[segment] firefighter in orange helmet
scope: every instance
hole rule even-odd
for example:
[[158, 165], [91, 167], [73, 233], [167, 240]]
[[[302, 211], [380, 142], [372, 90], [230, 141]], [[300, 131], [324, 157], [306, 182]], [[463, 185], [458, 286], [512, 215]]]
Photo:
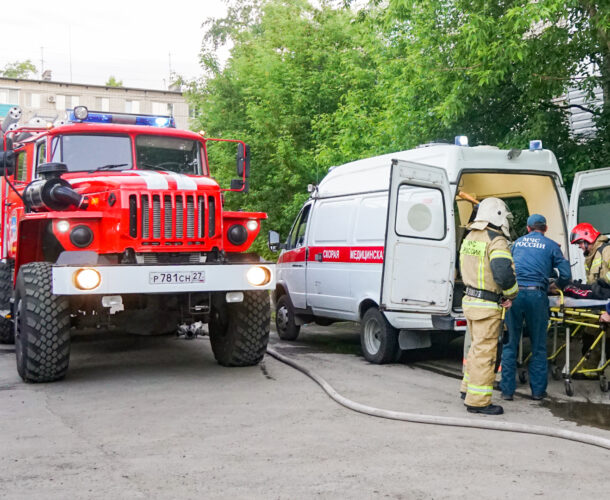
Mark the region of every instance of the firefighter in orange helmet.
[[[598, 298], [607, 297], [610, 293], [609, 289], [610, 285], [610, 241], [608, 237], [600, 233], [594, 226], [589, 223], [580, 223], [572, 229], [570, 236], [570, 243], [578, 246], [583, 252], [585, 259], [586, 280], [587, 284], [592, 286], [593, 291]], [[585, 328], [582, 337], [582, 351], [583, 355], [589, 350], [597, 334], [596, 329]], [[591, 353], [584, 366], [586, 368], [597, 368], [600, 358], [600, 353], [596, 351]]]
[[483, 200], [479, 205], [476, 217], [468, 226], [469, 231], [460, 248], [460, 269], [465, 288], [465, 294], [462, 304], [472, 342], [468, 354], [465, 373], [462, 381], [461, 392], [469, 412], [496, 415], [503, 414], [503, 407], [491, 403], [498, 342], [503, 315], [503, 308], [509, 308], [518, 292], [518, 288], [512, 256], [508, 245], [509, 229], [509, 220], [512, 216], [505, 203], [499, 198], [490, 197]]

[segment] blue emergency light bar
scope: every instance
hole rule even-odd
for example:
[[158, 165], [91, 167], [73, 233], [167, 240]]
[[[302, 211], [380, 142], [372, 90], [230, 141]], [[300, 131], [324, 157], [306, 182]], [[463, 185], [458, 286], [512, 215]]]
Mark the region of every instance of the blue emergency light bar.
[[541, 150], [543, 149], [541, 140], [531, 140], [529, 146], [529, 150], [532, 151]]
[[455, 140], [454, 141], [455, 145], [462, 146], [468, 146], [468, 137], [466, 136], [455, 136]]
[[91, 112], [84, 106], [78, 106], [68, 112], [68, 121], [73, 122], [100, 123], [150, 126], [168, 128], [175, 128], [175, 121], [172, 116], [152, 115], [126, 114], [98, 112]]

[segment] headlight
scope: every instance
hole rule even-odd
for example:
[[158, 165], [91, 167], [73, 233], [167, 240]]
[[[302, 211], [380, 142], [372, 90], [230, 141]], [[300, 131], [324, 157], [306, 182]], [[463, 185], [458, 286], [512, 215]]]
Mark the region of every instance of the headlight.
[[93, 239], [93, 233], [91, 229], [87, 226], [83, 225], [78, 225], [71, 231], [70, 236], [70, 240], [72, 244], [80, 248], [84, 248], [88, 246], [92, 243]]
[[73, 277], [76, 287], [82, 290], [91, 290], [99, 286], [101, 282], [101, 275], [97, 270], [89, 268], [81, 268], [74, 273]]
[[270, 282], [271, 277], [271, 273], [268, 268], [260, 266], [252, 266], [248, 271], [246, 276], [248, 281], [250, 285], [255, 286], [261, 286], [266, 284]]
[[258, 222], [255, 220], [249, 220], [246, 224], [247, 229], [252, 232], [253, 231], [255, 231], [258, 227]]
[[70, 227], [70, 223], [66, 220], [61, 220], [56, 223], [56, 228], [58, 232], [63, 233], [67, 232], [68, 231]]

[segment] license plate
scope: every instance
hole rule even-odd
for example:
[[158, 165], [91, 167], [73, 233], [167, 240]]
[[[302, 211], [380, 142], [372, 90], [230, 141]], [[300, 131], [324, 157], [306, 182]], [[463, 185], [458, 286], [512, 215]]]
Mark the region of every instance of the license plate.
[[180, 271], [176, 272], [149, 272], [149, 283], [154, 285], [159, 284], [182, 284], [205, 283], [205, 271]]

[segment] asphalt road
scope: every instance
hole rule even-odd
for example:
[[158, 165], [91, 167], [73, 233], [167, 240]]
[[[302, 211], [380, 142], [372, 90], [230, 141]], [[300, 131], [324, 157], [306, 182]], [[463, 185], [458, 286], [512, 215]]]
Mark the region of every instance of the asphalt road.
[[[237, 369], [222, 368], [215, 363], [207, 338], [187, 340], [170, 337], [136, 337], [116, 335], [76, 337], [68, 376], [60, 383], [32, 385], [22, 383], [16, 374], [14, 354], [8, 346], [0, 346], [0, 421], [4, 424], [0, 440], [0, 497], [9, 499], [122, 498], [424, 498], [510, 498], [603, 496], [607, 482], [609, 451], [598, 448], [545, 437], [469, 429], [458, 429], [385, 420], [358, 414], [335, 404], [307, 377], [268, 356], [260, 366]], [[326, 378], [339, 392], [358, 402], [393, 410], [466, 417], [455, 378], [428, 370], [432, 364], [454, 371], [456, 348], [402, 360], [399, 364], [380, 366], [368, 364], [359, 354], [358, 338], [352, 325], [344, 324], [329, 328], [307, 326], [298, 342], [287, 344], [272, 334], [271, 345], [278, 351], [297, 360]], [[596, 382], [581, 381], [575, 404], [564, 403], [554, 383], [551, 401], [543, 404], [521, 397], [505, 404], [506, 414], [500, 417], [479, 417], [560, 427], [610, 437], [607, 420], [609, 405], [587, 404], [596, 417], [586, 421], [582, 411], [563, 419], [557, 407], [581, 404], [585, 388]]]

